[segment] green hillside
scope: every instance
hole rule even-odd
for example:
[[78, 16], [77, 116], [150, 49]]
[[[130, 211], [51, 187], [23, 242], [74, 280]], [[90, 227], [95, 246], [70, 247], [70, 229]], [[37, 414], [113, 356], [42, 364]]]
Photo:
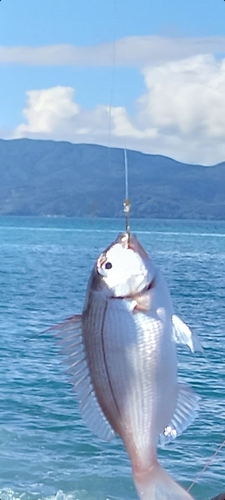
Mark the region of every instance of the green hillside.
[[[72, 144], [65, 142], [20, 139], [16, 140], [0, 140], [0, 215], [49, 215], [72, 216], [109, 216], [116, 217], [122, 215], [122, 204], [124, 197], [124, 152], [120, 149], [110, 149], [96, 145]], [[219, 219], [225, 219], [225, 163], [211, 167], [196, 166], [183, 164], [162, 156], [144, 154], [128, 150], [129, 185], [133, 217]]]

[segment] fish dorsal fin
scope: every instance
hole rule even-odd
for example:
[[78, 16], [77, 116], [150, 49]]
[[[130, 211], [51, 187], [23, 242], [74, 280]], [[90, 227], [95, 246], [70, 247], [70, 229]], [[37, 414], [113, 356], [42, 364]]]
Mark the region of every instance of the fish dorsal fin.
[[164, 430], [159, 439], [159, 444], [163, 446], [182, 434], [185, 429], [193, 422], [197, 415], [197, 412], [199, 408], [199, 403], [200, 397], [192, 391], [192, 389], [187, 385], [179, 383], [178, 386], [178, 392], [177, 403], [175, 411], [170, 423]]
[[52, 328], [56, 331], [55, 335], [61, 348], [61, 352], [65, 357], [64, 361], [69, 367], [66, 373], [70, 375], [69, 381], [73, 386], [73, 391], [76, 392], [79, 405], [82, 417], [85, 423], [90, 430], [100, 438], [106, 441], [109, 441], [116, 435], [106, 418], [97, 400], [91, 380], [82, 337], [82, 315], [75, 315], [62, 323]]
[[178, 316], [174, 315], [172, 316], [173, 334], [173, 339], [176, 343], [181, 344], [185, 344], [188, 346], [192, 353], [196, 351], [200, 351], [200, 352], [204, 353], [204, 351], [196, 334], [194, 335], [190, 329]]

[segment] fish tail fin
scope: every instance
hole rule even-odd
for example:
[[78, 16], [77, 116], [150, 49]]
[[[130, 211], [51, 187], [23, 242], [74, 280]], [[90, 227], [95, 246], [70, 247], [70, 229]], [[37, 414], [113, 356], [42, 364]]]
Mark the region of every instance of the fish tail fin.
[[193, 497], [173, 480], [171, 476], [162, 468], [158, 462], [155, 462], [151, 469], [147, 471], [136, 474], [134, 473], [134, 481], [140, 500], [193, 500]]

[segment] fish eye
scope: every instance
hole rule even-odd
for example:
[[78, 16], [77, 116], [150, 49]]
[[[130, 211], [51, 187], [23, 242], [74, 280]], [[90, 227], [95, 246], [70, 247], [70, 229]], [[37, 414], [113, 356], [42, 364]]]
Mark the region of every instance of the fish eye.
[[106, 269], [108, 270], [112, 268], [112, 263], [110, 262], [106, 262], [105, 266], [105, 270]]

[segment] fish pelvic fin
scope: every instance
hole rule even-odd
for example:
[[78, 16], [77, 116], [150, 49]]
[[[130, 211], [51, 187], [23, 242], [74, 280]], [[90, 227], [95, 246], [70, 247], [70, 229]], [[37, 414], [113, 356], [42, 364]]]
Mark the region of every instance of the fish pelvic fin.
[[193, 498], [190, 494], [174, 481], [170, 475], [163, 469], [157, 461], [156, 461], [149, 470], [139, 471], [138, 472], [133, 471], [133, 477], [134, 481], [140, 500], [193, 500]]
[[187, 324], [182, 321], [177, 315], [173, 315], [172, 318], [172, 325], [173, 329], [172, 333], [174, 342], [178, 344], [183, 344], [187, 345], [192, 353], [196, 351], [198, 351], [204, 354], [204, 350], [200, 343], [199, 338], [198, 340], [197, 334], [193, 334], [193, 333], [190, 329]]
[[98, 402], [92, 382], [86, 357], [82, 333], [82, 315], [74, 315], [62, 323], [50, 328], [48, 331], [53, 330], [57, 343], [60, 347], [60, 352], [64, 357], [63, 361], [67, 366], [68, 368], [66, 373], [70, 376], [69, 383], [73, 386], [72, 389], [76, 394], [76, 398], [78, 401], [82, 418], [85, 423], [90, 430], [101, 439], [109, 442], [115, 435], [115, 433], [105, 416]]

